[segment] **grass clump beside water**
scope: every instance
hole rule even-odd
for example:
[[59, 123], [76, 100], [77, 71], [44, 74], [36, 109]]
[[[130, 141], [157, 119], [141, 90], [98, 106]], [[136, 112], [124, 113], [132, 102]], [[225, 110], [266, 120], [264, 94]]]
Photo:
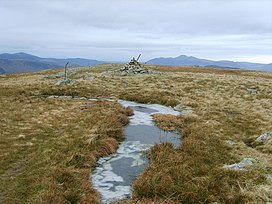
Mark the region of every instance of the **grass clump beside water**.
[[152, 114], [153, 118], [159, 128], [166, 131], [173, 131], [177, 130], [181, 131], [184, 126], [184, 118], [181, 116], [177, 116], [169, 114]]
[[95, 102], [75, 100], [47, 99], [41, 97], [33, 96], [22, 87], [14, 87], [1, 83], [1, 125], [0, 176], [1, 203], [91, 203], [99, 201], [99, 194], [91, 187], [89, 178], [90, 174], [90, 169], [93, 169], [98, 158], [115, 152], [119, 142], [123, 137], [123, 133], [122, 126], [128, 123], [128, 116], [133, 113], [130, 109], [121, 107], [121, 105], [115, 102]]
[[184, 130], [184, 137], [180, 150], [175, 150], [172, 145], [168, 144], [156, 145], [149, 154], [150, 165], [144, 173], [137, 180], [134, 184], [134, 193], [135, 197], [152, 198], [156, 200], [171, 200], [176, 203], [209, 203], [213, 202], [226, 203], [243, 203], [251, 201], [257, 198], [253, 199], [243, 191], [247, 186], [247, 179], [256, 184], [265, 182], [265, 176], [259, 174], [259, 172], [254, 170], [246, 172], [229, 170], [222, 168], [224, 164], [232, 160], [234, 162], [236, 158], [229, 154], [229, 149], [219, 138], [212, 134], [212, 127], [201, 123], [199, 120], [187, 126]]

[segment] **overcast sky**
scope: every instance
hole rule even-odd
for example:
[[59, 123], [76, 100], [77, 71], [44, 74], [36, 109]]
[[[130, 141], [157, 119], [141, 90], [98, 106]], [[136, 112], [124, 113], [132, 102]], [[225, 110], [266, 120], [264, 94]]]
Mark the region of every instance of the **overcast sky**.
[[175, 57], [182, 54], [209, 59], [220, 59], [272, 63], [272, 0], [0, 0], [0, 52], [26, 52], [43, 57], [82, 57], [103, 60], [126, 61], [142, 52], [142, 61], [161, 56], [168, 57]]

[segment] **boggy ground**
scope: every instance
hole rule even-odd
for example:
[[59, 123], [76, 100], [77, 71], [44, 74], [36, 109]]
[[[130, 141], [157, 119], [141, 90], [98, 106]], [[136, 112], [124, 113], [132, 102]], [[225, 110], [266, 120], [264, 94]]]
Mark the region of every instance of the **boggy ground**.
[[[44, 78], [49, 74], [54, 74], [60, 70], [55, 70], [29, 74], [0, 75], [1, 111], [0, 185], [0, 202], [5, 203], [99, 203], [98, 193], [89, 185], [89, 174], [98, 157], [114, 152], [123, 135], [122, 126], [126, 124], [131, 111], [114, 102], [97, 102], [62, 99], [46, 99], [50, 95], [69, 95], [89, 97], [113, 97], [145, 103], [157, 103], [171, 106], [180, 105], [192, 107], [194, 113], [174, 118], [168, 115], [156, 115], [155, 119], [160, 127], [171, 130], [176, 129], [183, 133], [181, 147], [176, 150], [169, 144], [156, 145], [149, 153], [150, 165], [133, 185], [133, 199], [119, 202], [124, 203], [229, 203], [264, 203], [272, 200], [272, 181], [266, 178], [268, 174], [272, 174], [272, 143], [251, 145], [259, 135], [272, 130], [272, 73], [188, 67], [147, 66], [161, 73], [152, 75], [120, 76], [112, 72], [123, 65], [100, 65], [93, 68], [82, 69], [69, 77], [79, 82], [72, 85], [62, 86], [55, 86], [56, 79]], [[248, 157], [253, 158], [257, 161], [245, 171], [239, 171], [222, 168], [226, 164], [232, 164]], [[87, 76], [94, 76], [93, 80], [85, 80]]]

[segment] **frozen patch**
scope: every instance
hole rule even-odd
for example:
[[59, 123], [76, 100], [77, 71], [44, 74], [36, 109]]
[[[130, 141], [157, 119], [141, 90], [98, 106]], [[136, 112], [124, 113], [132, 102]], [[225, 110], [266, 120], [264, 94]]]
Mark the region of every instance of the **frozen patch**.
[[172, 132], [166, 132], [159, 129], [153, 121], [152, 114], [157, 113], [179, 115], [180, 113], [172, 109], [172, 108], [156, 104], [143, 104], [127, 101], [119, 100], [118, 102], [125, 107], [129, 107], [133, 109], [134, 115], [130, 117], [130, 121], [129, 125], [125, 127], [125, 133], [126, 139], [120, 144], [116, 153], [98, 160], [96, 169], [93, 172], [91, 178], [93, 185], [101, 195], [101, 199], [103, 203], [109, 203], [112, 201], [131, 197], [131, 185], [135, 180], [144, 170], [148, 164], [148, 160], [145, 153], [155, 144], [166, 142], [172, 143], [176, 149], [180, 144], [180, 135]]

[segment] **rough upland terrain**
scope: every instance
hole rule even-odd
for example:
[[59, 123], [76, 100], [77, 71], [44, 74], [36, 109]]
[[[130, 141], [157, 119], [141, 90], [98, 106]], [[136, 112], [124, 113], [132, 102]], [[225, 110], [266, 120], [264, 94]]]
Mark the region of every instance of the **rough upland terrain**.
[[[124, 136], [123, 129], [128, 122], [128, 117], [133, 114], [131, 109], [122, 107], [119, 103], [112, 101], [90, 101], [85, 98], [104, 98], [121, 99], [145, 103], [156, 103], [174, 107], [183, 114], [179, 116], [163, 115], [155, 115], [154, 119], [158, 126], [166, 130], [177, 131], [182, 135], [182, 145], [177, 149], [167, 143], [156, 145], [148, 152], [149, 166], [137, 179], [133, 185], [133, 194], [132, 199], [117, 202], [123, 203], [266, 203], [272, 200], [272, 73], [248, 71], [190, 67], [176, 67], [145, 65], [144, 68], [152, 71], [139, 71], [135, 74], [119, 73], [125, 65], [113, 64], [105, 64], [92, 67], [80, 68], [68, 68], [68, 79], [64, 79], [64, 71], [59, 69], [30, 73], [0, 75], [0, 107], [1, 111], [0, 134], [0, 203], [99, 203], [99, 193], [92, 187], [89, 177], [99, 157], [114, 153]], [[67, 97], [49, 98], [53, 95]]]

